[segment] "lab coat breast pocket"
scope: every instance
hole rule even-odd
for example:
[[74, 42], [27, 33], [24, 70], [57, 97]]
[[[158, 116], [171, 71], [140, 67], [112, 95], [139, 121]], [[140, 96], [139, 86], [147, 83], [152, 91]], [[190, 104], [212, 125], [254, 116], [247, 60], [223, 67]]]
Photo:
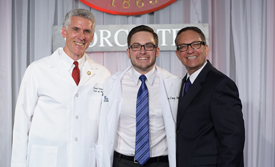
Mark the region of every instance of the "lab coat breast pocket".
[[102, 85], [97, 85], [93, 87], [93, 88], [86, 91], [81, 91], [86, 93], [88, 94], [84, 95], [82, 100], [87, 102], [86, 105], [84, 104], [87, 111], [89, 111], [89, 119], [91, 120], [98, 121], [99, 117], [101, 106], [102, 101], [101, 103], [102, 98], [103, 90], [101, 86]]

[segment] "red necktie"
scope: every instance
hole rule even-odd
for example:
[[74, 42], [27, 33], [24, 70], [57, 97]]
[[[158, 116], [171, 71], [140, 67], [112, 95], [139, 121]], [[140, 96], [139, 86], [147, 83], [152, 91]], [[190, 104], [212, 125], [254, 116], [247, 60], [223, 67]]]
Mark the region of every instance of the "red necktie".
[[72, 72], [72, 76], [78, 86], [80, 79], [80, 71], [78, 67], [78, 62], [76, 61], [75, 60], [73, 64], [75, 65], [75, 66]]

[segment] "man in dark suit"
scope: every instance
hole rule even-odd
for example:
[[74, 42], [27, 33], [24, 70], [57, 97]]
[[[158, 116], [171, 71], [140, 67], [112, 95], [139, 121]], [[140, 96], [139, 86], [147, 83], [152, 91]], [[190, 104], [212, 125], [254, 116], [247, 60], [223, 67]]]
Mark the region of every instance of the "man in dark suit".
[[243, 167], [243, 150], [245, 137], [244, 122], [242, 112], [242, 107], [237, 88], [234, 82], [228, 77], [213, 67], [206, 57], [209, 51], [203, 32], [198, 27], [186, 27], [179, 31], [175, 40], [177, 48], [176, 54], [179, 59], [186, 68], [188, 72], [183, 79], [178, 108], [176, 134], [176, 151], [177, 167], [184, 167]]

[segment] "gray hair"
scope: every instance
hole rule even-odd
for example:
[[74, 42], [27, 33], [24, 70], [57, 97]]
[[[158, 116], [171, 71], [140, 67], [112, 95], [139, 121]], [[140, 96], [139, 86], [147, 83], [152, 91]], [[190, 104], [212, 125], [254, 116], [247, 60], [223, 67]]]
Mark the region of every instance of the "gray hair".
[[92, 32], [94, 32], [96, 23], [95, 18], [92, 12], [88, 10], [84, 9], [74, 9], [70, 11], [66, 14], [65, 19], [63, 25], [63, 27], [64, 25], [67, 31], [68, 29], [68, 28], [71, 23], [71, 17], [75, 16], [85, 18], [91, 20], [93, 24], [92, 25]]

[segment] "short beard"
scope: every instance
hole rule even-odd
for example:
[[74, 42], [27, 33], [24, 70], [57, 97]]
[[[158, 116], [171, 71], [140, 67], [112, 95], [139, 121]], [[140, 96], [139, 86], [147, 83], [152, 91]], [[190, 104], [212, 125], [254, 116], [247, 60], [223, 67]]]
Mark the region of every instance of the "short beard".
[[[146, 73], [150, 71], [153, 67], [155, 65], [156, 59], [156, 52], [155, 54], [154, 61], [152, 58], [152, 62], [149, 64], [145, 66], [139, 65], [136, 64], [135, 61], [134, 61], [131, 59], [130, 58], [132, 66], [138, 71], [138, 70], [141, 71], [146, 72]], [[131, 58], [131, 55], [129, 52], [130, 56]]]

